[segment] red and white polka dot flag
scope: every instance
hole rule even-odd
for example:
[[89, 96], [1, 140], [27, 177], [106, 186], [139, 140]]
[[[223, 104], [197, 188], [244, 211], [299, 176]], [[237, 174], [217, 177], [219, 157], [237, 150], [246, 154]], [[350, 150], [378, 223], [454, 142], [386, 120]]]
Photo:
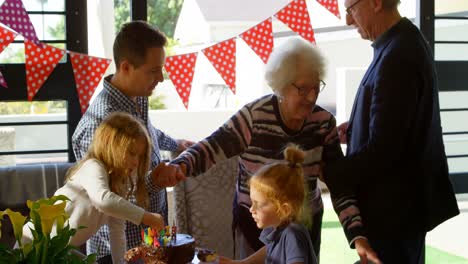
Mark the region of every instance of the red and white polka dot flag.
[[338, 0], [317, 0], [317, 2], [321, 4], [323, 6], [334, 15], [338, 18], [340, 19], [341, 18], [340, 16], [338, 4]]
[[312, 27], [306, 2], [305, 0], [295, 0], [291, 2], [277, 13], [274, 16], [284, 23], [295, 32], [311, 42], [315, 44], [314, 32]]
[[24, 43], [25, 47], [25, 61], [27, 84], [28, 95], [28, 99], [30, 102], [55, 68], [62, 57], [65, 55], [65, 51], [46, 44], [42, 44], [42, 47], [36, 45], [32, 42], [26, 39], [25, 39]]
[[21, 0], [7, 0], [3, 2], [0, 8], [0, 22], [6, 25], [12, 29], [19, 33], [26, 39], [33, 41], [37, 45], [41, 45], [35, 31], [34, 27]]
[[2, 73], [0, 71], [0, 86], [5, 87], [3, 88], [8, 88], [8, 86], [4, 78]]
[[240, 36], [253, 50], [262, 60], [266, 64], [272, 51], [274, 45], [273, 44], [272, 18], [270, 18], [255, 26], [240, 35]]
[[198, 53], [190, 53], [188, 54], [180, 55], [168, 57], [165, 62], [164, 66], [182, 101], [186, 109], [188, 109], [189, 101], [194, 73]]
[[231, 38], [231, 39], [218, 43], [203, 50], [202, 51], [218, 72], [224, 80], [234, 94], [235, 94], [236, 90], [236, 42], [235, 38]]
[[17, 35], [18, 34], [14, 32], [0, 26], [0, 53], [12, 42], [13, 42], [15, 38]]
[[[17, 33], [14, 32], [0, 26], [0, 53], [12, 42], [13, 42], [17, 34]], [[8, 88], [8, 86], [4, 78], [2, 73], [0, 71], [0, 86], [5, 87], [3, 88]]]
[[86, 113], [85, 112], [89, 105], [89, 102], [108, 67], [112, 60], [103, 58], [95, 57], [73, 52], [69, 52], [73, 69], [75, 80], [77, 92], [81, 108], [82, 113]]

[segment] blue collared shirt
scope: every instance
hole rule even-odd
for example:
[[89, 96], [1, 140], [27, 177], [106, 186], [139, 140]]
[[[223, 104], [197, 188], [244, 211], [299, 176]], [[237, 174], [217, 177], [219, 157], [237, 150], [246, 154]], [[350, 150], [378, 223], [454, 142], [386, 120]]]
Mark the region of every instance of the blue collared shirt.
[[271, 227], [265, 228], [260, 235], [260, 240], [266, 245], [266, 252], [265, 263], [270, 264], [290, 264], [295, 263], [314, 264], [318, 263], [314, 253], [312, 243], [308, 231], [303, 225], [293, 222], [284, 227], [275, 228]]

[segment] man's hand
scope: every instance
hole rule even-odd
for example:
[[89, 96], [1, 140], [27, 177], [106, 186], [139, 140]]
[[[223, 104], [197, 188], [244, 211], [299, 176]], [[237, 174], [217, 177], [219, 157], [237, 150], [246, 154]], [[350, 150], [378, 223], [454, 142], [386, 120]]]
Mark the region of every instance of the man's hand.
[[337, 127], [337, 130], [339, 138], [341, 144], [347, 144], [347, 137], [348, 121], [341, 124]]
[[168, 165], [163, 162], [161, 162], [152, 172], [153, 183], [158, 186], [162, 188], [175, 186], [179, 181], [185, 180], [185, 175], [182, 171], [180, 167], [177, 165]]
[[195, 143], [192, 141], [182, 139], [178, 139], [177, 142], [177, 150], [175, 151], [180, 152], [181, 152], [188, 148], [189, 147]]
[[358, 254], [360, 258], [360, 263], [363, 264], [368, 264], [369, 262], [368, 263], [369, 260], [376, 264], [382, 264], [382, 263], [379, 259], [376, 253], [371, 247], [369, 244], [367, 239], [363, 238], [360, 238], [355, 241], [355, 247]]

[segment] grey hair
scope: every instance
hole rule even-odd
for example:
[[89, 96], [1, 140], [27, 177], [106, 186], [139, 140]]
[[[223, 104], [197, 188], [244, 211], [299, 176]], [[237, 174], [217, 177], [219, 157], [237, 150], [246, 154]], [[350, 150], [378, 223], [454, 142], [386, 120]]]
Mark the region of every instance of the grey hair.
[[279, 96], [283, 95], [283, 89], [285, 88], [291, 83], [302, 77], [307, 77], [316, 75], [319, 80], [323, 80], [325, 73], [325, 63], [324, 58], [318, 49], [309, 42], [299, 37], [294, 37], [287, 40], [279, 46], [274, 48], [265, 67], [265, 74], [264, 76], [267, 83], [272, 89], [275, 94]]

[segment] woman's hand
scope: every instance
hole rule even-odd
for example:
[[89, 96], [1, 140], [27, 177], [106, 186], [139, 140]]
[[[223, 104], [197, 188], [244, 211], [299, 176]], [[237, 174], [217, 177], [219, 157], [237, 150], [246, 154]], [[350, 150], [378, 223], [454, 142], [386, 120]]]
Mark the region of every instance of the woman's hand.
[[345, 122], [341, 124], [337, 127], [337, 130], [339, 138], [341, 144], [347, 144], [347, 136], [348, 122]]
[[180, 140], [177, 140], [177, 150], [175, 151], [179, 152], [183, 152], [186, 149], [188, 148], [195, 143], [195, 142], [187, 140], [182, 139], [178, 139]]
[[360, 258], [360, 263], [362, 264], [366, 264], [370, 263], [367, 261], [372, 261], [372, 263], [378, 264], [382, 264], [382, 263], [379, 259], [376, 252], [373, 250], [369, 244], [367, 239], [363, 238], [360, 238], [355, 241], [355, 247], [358, 254]]
[[148, 226], [149, 226], [158, 233], [164, 228], [164, 218], [160, 214], [148, 212], [145, 212], [143, 218], [142, 223]]
[[172, 164], [166, 164], [162, 161], [157, 167], [152, 170], [151, 174], [153, 179], [153, 183], [156, 185], [160, 187], [171, 187], [175, 186], [178, 182], [185, 180], [185, 175], [182, 171], [180, 166]]

